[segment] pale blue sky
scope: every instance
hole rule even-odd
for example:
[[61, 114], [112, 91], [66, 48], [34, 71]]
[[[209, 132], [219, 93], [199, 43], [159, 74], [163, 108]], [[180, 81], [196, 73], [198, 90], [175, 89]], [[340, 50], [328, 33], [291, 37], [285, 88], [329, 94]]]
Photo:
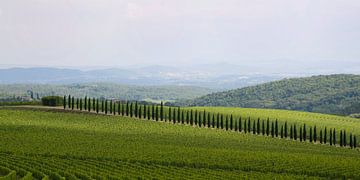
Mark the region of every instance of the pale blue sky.
[[195, 64], [224, 62], [236, 64], [247, 63], [261, 63], [290, 61], [308, 63], [322, 63], [337, 62], [351, 63], [360, 67], [360, 0], [355, 0], [0, 0], [0, 64], [21, 65], [64, 66], [118, 66], [140, 64], [148, 65], [153, 64], [170, 65], [176, 63]]

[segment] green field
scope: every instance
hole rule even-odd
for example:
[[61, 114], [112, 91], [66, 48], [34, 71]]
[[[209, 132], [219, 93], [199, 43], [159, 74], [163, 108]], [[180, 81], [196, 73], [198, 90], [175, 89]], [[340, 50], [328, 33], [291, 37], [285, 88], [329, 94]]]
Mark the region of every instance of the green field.
[[[315, 144], [249, 134], [213, 129], [194, 127], [187, 125], [176, 124], [115, 116], [98, 115], [89, 113], [50, 111], [38, 110], [10, 109], [2, 108], [0, 112], [0, 174], [3, 176], [16, 174], [17, 178], [32, 179], [59, 179], [63, 178], [70, 179], [191, 179], [307, 179], [347, 178], [360, 179], [360, 153], [358, 149], [343, 148], [326, 145]], [[207, 110], [257, 117], [267, 117], [296, 122], [316, 123], [318, 125], [341, 127], [358, 132], [356, 128], [360, 127], [356, 119], [314, 114], [303, 115], [284, 111], [284, 114], [274, 110], [265, 114], [260, 110], [225, 108], [207, 108]]]

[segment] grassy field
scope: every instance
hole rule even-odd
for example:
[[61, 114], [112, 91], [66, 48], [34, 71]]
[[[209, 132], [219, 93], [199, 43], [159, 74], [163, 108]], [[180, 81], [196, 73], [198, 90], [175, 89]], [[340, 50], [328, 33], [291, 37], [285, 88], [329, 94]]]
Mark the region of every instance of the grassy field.
[[[126, 178], [133, 179], [220, 179], [302, 179], [351, 178], [356, 179], [360, 178], [360, 154], [359, 150], [307, 143], [228, 131], [204, 128], [196, 128], [186, 125], [150, 121], [117, 116], [109, 116], [86, 113], [68, 112], [57, 112], [38, 110], [7, 109], [3, 107], [0, 111], [0, 174], [12, 176], [15, 170], [17, 178], [34, 179], [122, 179]], [[320, 121], [324, 125], [344, 126], [342, 128], [351, 128], [355, 131], [359, 127], [355, 119], [340, 118], [338, 123], [331, 118], [322, 118], [326, 115], [314, 115], [319, 116], [317, 121], [310, 119], [313, 115], [296, 117], [302, 118], [304, 122]], [[260, 116], [261, 111], [251, 110], [246, 114], [244, 109], [218, 109], [206, 108], [211, 111], [229, 112], [256, 116]], [[282, 119], [296, 122], [300, 119], [291, 119], [291, 112], [272, 114], [270, 112], [261, 116]], [[349, 125], [357, 126], [353, 128]]]

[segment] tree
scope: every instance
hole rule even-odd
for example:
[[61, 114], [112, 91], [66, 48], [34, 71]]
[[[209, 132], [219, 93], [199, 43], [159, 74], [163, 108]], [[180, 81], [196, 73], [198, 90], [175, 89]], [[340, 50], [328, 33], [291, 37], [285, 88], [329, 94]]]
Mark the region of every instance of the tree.
[[102, 100], [101, 111], [102, 112], [104, 112], [104, 100]]
[[133, 117], [134, 112], [133, 111], [133, 102], [131, 102], [130, 105], [130, 110], [129, 108], [130, 116], [131, 117]]
[[344, 130], [343, 133], [343, 146], [347, 146], [346, 134], [346, 130]]
[[142, 110], [141, 105], [139, 105], [138, 118], [141, 119], [142, 117]]
[[212, 121], [212, 128], [216, 127], [215, 126], [215, 114], [213, 112]]
[[160, 107], [160, 120], [163, 121], [164, 119], [164, 114], [163, 103], [161, 100]]
[[307, 134], [306, 131], [306, 124], [304, 124], [303, 127], [303, 140], [306, 141]]
[[206, 115], [206, 111], [204, 109], [203, 114], [203, 125], [205, 128], [207, 120]]
[[[118, 104], [117, 108], [118, 106], [117, 112], [118, 110], [118, 115], [122, 114], [121, 113], [120, 108], [121, 110], [121, 102], [119, 100]], [[145, 115], [145, 114], [144, 113], [144, 115]]]
[[63, 108], [66, 109], [66, 96], [64, 94], [63, 103]]
[[332, 142], [332, 129], [330, 127], [330, 138], [329, 140], [331, 147], [333, 143]]
[[349, 143], [351, 150], [353, 147], [353, 140], [351, 132], [349, 137], [350, 139]]
[[107, 114], [108, 110], [108, 103], [106, 99], [105, 101], [105, 114]]
[[88, 98], [88, 110], [90, 113], [91, 109], [91, 100], [92, 99]]
[[87, 110], [87, 96], [85, 96], [84, 101], [84, 110]]
[[262, 120], [262, 134], [264, 137], [265, 133], [265, 122], [266, 121]]
[[155, 107], [153, 103], [152, 106], [152, 120], [155, 120]]
[[340, 145], [342, 148], [343, 144], [343, 134], [341, 129], [340, 134]]
[[195, 112], [195, 119], [194, 117], [195, 122], [195, 126], [197, 126], [198, 122], [198, 114], [196, 109]]
[[180, 107], [178, 107], [177, 114], [177, 122], [180, 123], [181, 119], [181, 111]]
[[68, 107], [70, 110], [71, 106], [71, 95], [68, 95]]
[[260, 118], [258, 118], [257, 123], [257, 133], [259, 136], [260, 132]]
[[253, 121], [253, 134], [256, 134], [256, 130], [255, 121]]
[[78, 111], [79, 107], [79, 98], [76, 98], [76, 108]]
[[332, 136], [333, 140], [333, 144], [336, 145], [336, 133], [335, 135], [336, 132], [334, 127], [333, 132], [333, 138]]
[[172, 110], [170, 106], [169, 108], [168, 114], [169, 118], [170, 123], [172, 119]]
[[130, 114], [129, 109], [129, 103], [130, 102], [126, 101], [126, 116], [129, 116], [129, 112]]
[[284, 129], [284, 136], [286, 139], [288, 135], [288, 131], [287, 122], [285, 122]]
[[159, 119], [159, 109], [157, 104], [156, 106], [156, 112], [155, 110], [156, 115], [155, 113], [156, 121], [160, 120]]
[[173, 114], [173, 122], [175, 125], [176, 121], [176, 109], [174, 107]]
[[181, 110], [181, 123], [184, 124], [184, 110]]
[[143, 114], [144, 119], [148, 118], [147, 117], [147, 107], [145, 103], [143, 106], [144, 109]]
[[314, 143], [316, 143], [317, 139], [317, 131], [316, 126], [314, 126], [313, 139]]
[[201, 113], [199, 110], [198, 117], [198, 126], [201, 127], [202, 125], [202, 120]]
[[324, 141], [323, 141], [325, 145], [327, 142], [327, 128], [325, 126], [324, 135]]
[[189, 124], [190, 119], [189, 115], [189, 111], [187, 109], [186, 114], [186, 124]]
[[246, 122], [247, 122], [245, 118], [244, 121], [244, 132], [247, 133], [247, 126]]
[[323, 134], [321, 129], [320, 131], [320, 144], [324, 143], [323, 142]]
[[220, 125], [220, 120], [219, 113], [217, 113], [216, 124], [216, 128], [219, 129]]
[[226, 132], [229, 128], [228, 115], [226, 115], [226, 119], [225, 123], [226, 127], [225, 125], [226, 128]]
[[191, 110], [190, 113], [190, 123], [192, 127], [194, 123], [193, 118], [193, 110]]
[[230, 118], [230, 130], [233, 130], [233, 115], [231, 113]]
[[83, 106], [82, 103], [82, 98], [80, 98], [79, 101], [80, 111], [81, 111]]
[[147, 110], [147, 119], [150, 120], [151, 118], [150, 111], [150, 107], [148, 107]]
[[93, 111], [96, 111], [96, 101], [94, 97], [93, 98]]
[[239, 130], [241, 133], [242, 129], [242, 119], [240, 115], [239, 120]]
[[99, 101], [100, 100], [96, 99], [96, 113], [99, 113]]
[[300, 137], [299, 135], [300, 139], [300, 141], [301, 143], [303, 139], [303, 135], [302, 128], [300, 128]]
[[220, 124], [222, 130], [223, 128], [223, 124], [224, 126], [223, 119], [223, 114], [221, 114], [221, 121]]
[[251, 120], [249, 116], [248, 121], [248, 128], [247, 126], [248, 130], [249, 134], [251, 131], [251, 121], [250, 123]]
[[138, 117], [138, 103], [139, 102], [135, 101], [134, 109], [135, 107], [134, 112], [135, 117]]
[[297, 129], [295, 124], [294, 127], [294, 139], [297, 140]]
[[211, 126], [211, 117], [210, 112], [207, 113], [208, 117], [207, 116], [208, 124], [208, 128], [212, 127]]
[[75, 99], [74, 101], [74, 97], [73, 95], [71, 102], [72, 102], [71, 105], [71, 109], [74, 110], [74, 105]]
[[291, 124], [290, 131], [290, 139], [293, 139], [293, 126]]
[[312, 127], [310, 127], [309, 132], [309, 140], [312, 144], [313, 140], [313, 135], [312, 132], [313, 134]]

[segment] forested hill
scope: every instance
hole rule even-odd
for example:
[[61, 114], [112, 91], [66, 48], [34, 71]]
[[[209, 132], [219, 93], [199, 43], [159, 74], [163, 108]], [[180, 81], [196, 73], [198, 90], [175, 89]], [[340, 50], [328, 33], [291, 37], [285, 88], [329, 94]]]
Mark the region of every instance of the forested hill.
[[227, 106], [242, 107], [263, 108], [286, 109], [333, 114], [346, 115], [352, 114], [360, 112], [360, 75], [350, 75], [341, 74], [337, 75], [325, 75], [301, 78], [286, 79], [249, 87], [211, 94], [188, 101], [178, 102], [178, 105], [203, 106]]

